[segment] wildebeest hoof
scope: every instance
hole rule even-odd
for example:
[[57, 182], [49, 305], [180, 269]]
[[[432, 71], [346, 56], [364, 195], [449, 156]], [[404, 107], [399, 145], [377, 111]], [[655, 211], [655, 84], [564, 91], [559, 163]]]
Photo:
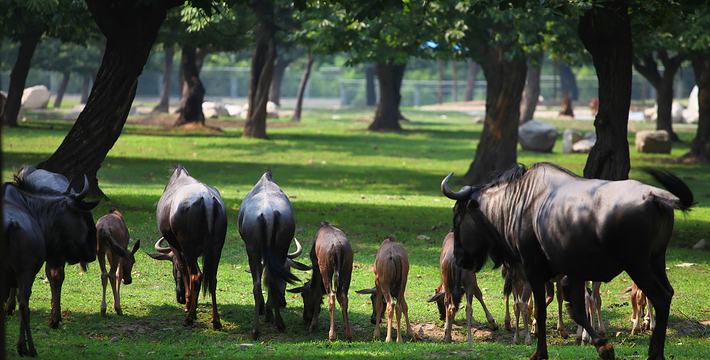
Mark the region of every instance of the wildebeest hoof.
[[537, 360], [548, 359], [549, 357], [546, 351], [543, 353], [536, 351], [534, 354], [529, 357], [529, 360]]
[[607, 344], [609, 343], [602, 345], [597, 348], [598, 353], [601, 359], [606, 360], [615, 360], [615, 355], [613, 347], [609, 344]]
[[192, 326], [194, 321], [193, 319], [185, 319], [183, 323], [184, 326]]

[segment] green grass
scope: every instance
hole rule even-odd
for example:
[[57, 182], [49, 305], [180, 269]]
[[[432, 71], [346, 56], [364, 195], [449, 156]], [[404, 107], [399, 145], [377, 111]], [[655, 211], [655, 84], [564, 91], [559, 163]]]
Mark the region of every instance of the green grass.
[[[439, 183], [451, 171], [459, 178], [469, 167], [483, 127], [472, 124], [471, 117], [457, 113], [405, 111], [411, 121], [401, 133], [368, 132], [364, 120], [372, 116], [371, 110], [310, 111], [296, 127], [284, 120], [269, 120], [271, 141], [241, 139], [241, 129], [225, 128], [221, 134], [182, 132], [151, 127], [127, 126], [98, 172], [99, 184], [111, 201], [103, 201], [93, 213], [96, 220], [114, 206], [124, 214], [133, 239], [141, 239], [132, 285], [122, 287], [124, 317], [115, 316], [110, 295], [108, 316], [100, 317], [101, 288], [99, 266], [93, 262], [85, 274], [76, 266], [68, 266], [62, 297], [62, 309], [69, 311], [57, 330], [49, 330], [50, 291], [41, 270], [33, 287], [31, 324], [38, 353], [45, 358], [113, 357], [158, 358], [193, 356], [215, 357], [356, 358], [467, 357], [485, 359], [523, 359], [533, 353], [534, 347], [512, 345], [512, 335], [501, 329], [491, 333], [478, 303], [473, 303], [477, 342], [444, 345], [439, 337], [425, 337], [423, 342], [402, 344], [373, 343], [369, 299], [353, 291], [375, 286], [371, 268], [380, 240], [393, 233], [408, 251], [411, 267], [406, 296], [414, 331], [432, 324], [441, 329], [435, 305], [426, 303], [440, 279], [438, 261], [442, 240], [451, 225], [451, 201], [440, 194]], [[252, 287], [243, 243], [237, 232], [236, 220], [241, 200], [268, 167], [277, 182], [291, 198], [299, 231], [296, 235], [308, 252], [321, 220], [328, 220], [346, 233], [355, 250], [355, 267], [351, 286], [349, 311], [356, 342], [328, 342], [327, 308], [321, 313], [319, 331], [311, 334], [301, 318], [302, 302], [299, 296], [287, 295], [288, 306], [282, 312], [287, 329], [282, 333], [262, 320], [262, 337], [252, 347], [250, 338], [253, 309]], [[194, 177], [218, 188], [228, 209], [229, 229], [219, 268], [217, 300], [224, 330], [216, 333], [209, 328], [209, 298], [201, 298], [194, 327], [183, 328], [184, 309], [176, 303], [170, 263], [153, 260], [147, 256], [158, 237], [154, 207], [170, 175], [169, 169], [176, 163], [183, 164]], [[653, 184], [649, 176], [634, 169], [648, 165], [664, 168], [680, 176], [693, 189], [698, 205], [688, 216], [679, 214], [667, 256], [670, 278], [675, 290], [665, 355], [680, 359], [710, 359], [709, 333], [698, 322], [710, 319], [710, 270], [708, 254], [678, 247], [683, 242], [692, 244], [710, 234], [710, 185], [707, 166], [672, 161], [686, 152], [696, 129], [676, 127], [683, 144], [675, 144], [671, 155], [639, 155], [633, 148], [634, 132], [654, 125], [630, 124], [632, 177]], [[18, 129], [3, 129], [3, 180], [9, 180], [22, 164], [36, 164], [46, 159], [60, 144], [72, 123], [31, 118]], [[602, 286], [605, 321], [618, 358], [646, 358], [650, 333], [630, 336], [628, 296], [617, 294], [630, 283], [625, 274]], [[557, 311], [554, 305], [548, 311], [548, 340], [551, 359], [595, 359], [594, 348], [573, 346], [573, 339], [561, 339], [552, 332]], [[477, 275], [487, 304], [499, 324], [503, 322], [504, 304], [500, 272], [487, 266]], [[587, 155], [561, 153], [561, 139], [551, 155], [518, 150], [518, 161], [528, 165], [538, 161], [553, 161], [581, 175]], [[14, 357], [18, 330], [17, 314], [8, 318], [7, 353]], [[567, 126], [592, 131], [591, 121], [548, 120], [562, 132]], [[343, 338], [339, 308], [335, 318], [339, 339]], [[577, 328], [565, 314], [565, 322], [570, 333]], [[691, 267], [675, 267], [685, 261], [698, 264]], [[430, 240], [416, 240], [418, 235], [430, 236]], [[455, 329], [459, 340], [464, 329]], [[309, 276], [299, 272], [301, 280]]]

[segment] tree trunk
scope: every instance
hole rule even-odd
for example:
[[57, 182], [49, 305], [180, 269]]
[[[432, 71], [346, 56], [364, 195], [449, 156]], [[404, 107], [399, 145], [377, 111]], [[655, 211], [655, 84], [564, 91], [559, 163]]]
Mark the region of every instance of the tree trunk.
[[84, 109], [58, 149], [49, 159], [37, 165], [38, 168], [60, 173], [71, 179], [74, 188], [82, 188], [84, 174], [90, 179], [90, 197], [105, 197], [99, 187], [96, 175], [105, 157], [120, 135], [135, 96], [138, 77], [142, 71], [158, 32], [159, 28], [166, 16], [166, 9], [182, 4], [180, 1], [157, 1], [147, 6], [145, 2], [140, 4], [130, 1], [85, 0], [92, 16], [107, 39], [105, 54], [97, 75], [96, 81]]
[[522, 100], [520, 106], [520, 124], [533, 119], [534, 113], [539, 100], [540, 90], [540, 83], [541, 67], [542, 53], [540, 53], [538, 57], [539, 62], [538, 65], [529, 65], [524, 89], [522, 95]]
[[375, 73], [378, 79], [380, 91], [380, 97], [373, 121], [368, 130], [383, 131], [398, 131], [402, 130], [399, 122], [401, 115], [399, 108], [401, 97], [400, 90], [404, 72], [407, 64], [396, 65], [392, 63], [377, 63], [375, 66]]
[[578, 99], [578, 92], [579, 92], [576, 80], [576, 77], [569, 66], [563, 64], [559, 64], [558, 68], [560, 79], [560, 84], [562, 96], [569, 94], [572, 100], [577, 101]]
[[657, 64], [651, 53], [642, 57], [643, 63], [635, 61], [634, 66], [638, 72], [642, 74], [656, 89], [657, 115], [657, 130], [666, 130], [670, 136], [672, 141], [679, 141], [677, 134], [673, 131], [672, 118], [673, 88], [675, 75], [685, 59], [685, 55], [678, 55], [672, 58], [669, 58], [666, 50], [658, 51], [658, 57], [662, 62], [664, 66], [664, 70], [662, 76], [658, 68]]
[[311, 73], [312, 66], [315, 58], [312, 54], [306, 54], [306, 60], [307, 60], [303, 75], [299, 85], [296, 105], [293, 116], [291, 120], [295, 122], [300, 122], [301, 120], [302, 104], [306, 86]]
[[377, 101], [375, 89], [375, 70], [373, 66], [366, 67], [366, 96], [367, 106], [375, 106]]
[[465, 184], [481, 184], [487, 182], [490, 173], [499, 170], [504, 170], [517, 163], [518, 126], [520, 117], [520, 106], [522, 94], [526, 79], [527, 65], [525, 59], [505, 60], [503, 55], [507, 49], [487, 47], [481, 54], [486, 58], [480, 63], [487, 81], [486, 110], [484, 126], [476, 152], [475, 157], [463, 179]]
[[468, 68], [467, 85], [464, 97], [464, 101], [472, 101], [474, 97], [475, 93], [475, 89], [476, 79], [478, 68], [478, 64], [470, 60], [468, 62]]
[[285, 71], [288, 66], [294, 59], [292, 58], [287, 58], [279, 56], [274, 67], [274, 72], [271, 85], [270, 94], [270, 99], [275, 105], [280, 106], [281, 88]]
[[695, 80], [698, 87], [699, 118], [696, 136], [691, 142], [689, 155], [704, 163], [710, 163], [710, 53], [694, 53], [692, 55], [692, 63], [695, 76]]
[[[191, 95], [189, 86], [185, 76], [184, 62], [182, 60], [183, 58], [181, 54], [181, 60], [179, 68], [179, 75], [180, 87], [179, 85], [180, 98], [178, 102], [178, 106], [175, 113], [182, 113], [184, 110], [187, 102]], [[211, 47], [205, 48], [196, 48], [194, 58], [194, 63], [197, 73], [198, 79], [204, 62], [204, 58], [211, 53], [215, 52], [215, 49]]]
[[62, 73], [62, 80], [58, 89], [58, 91], [55, 99], [54, 108], [60, 108], [66, 89], [68, 85], [71, 73], [71, 72], [67, 71]]
[[183, 72], [183, 77], [185, 80], [185, 88], [187, 91], [187, 95], [185, 99], [185, 104], [180, 113], [180, 115], [174, 125], [175, 127], [189, 123], [198, 123], [204, 125], [205, 119], [202, 109], [202, 104], [204, 100], [205, 89], [199, 77], [199, 70], [196, 61], [196, 55], [197, 49], [190, 45], [183, 45], [181, 60]]
[[632, 77], [632, 50], [630, 21], [627, 1], [617, 0], [605, 4], [604, 8], [594, 8], [586, 11], [579, 19], [579, 37], [592, 56], [599, 82], [599, 110], [594, 122], [596, 130], [597, 140], [588, 157], [584, 171], [584, 177], [611, 180], [627, 179], [630, 168], [629, 147], [627, 137], [628, 115], [631, 97]]
[[161, 97], [158, 104], [154, 108], [152, 111], [154, 113], [169, 113], [169, 106], [171, 83], [171, 77], [173, 69], [173, 62], [175, 50], [172, 46], [164, 48], [164, 67], [162, 83], [162, 88]]
[[18, 127], [17, 119], [21, 109], [23, 92], [25, 88], [26, 80], [30, 67], [30, 62], [41, 37], [44, 32], [43, 28], [39, 26], [29, 26], [21, 41], [16, 61], [10, 76], [10, 82], [2, 120], [3, 124], [10, 127]]
[[274, 62], [277, 56], [275, 41], [275, 33], [277, 29], [273, 17], [273, 5], [267, 0], [255, 0], [251, 5], [257, 18], [257, 38], [252, 58], [249, 96], [249, 110], [242, 137], [268, 139], [266, 132], [266, 124], [268, 95], [274, 70]]

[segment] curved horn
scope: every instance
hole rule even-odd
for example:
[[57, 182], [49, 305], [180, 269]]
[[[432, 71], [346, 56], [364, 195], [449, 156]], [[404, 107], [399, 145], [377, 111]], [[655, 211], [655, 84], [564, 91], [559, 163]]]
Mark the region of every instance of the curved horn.
[[463, 187], [460, 191], [456, 192], [452, 191], [449, 187], [448, 184], [450, 180], [454, 173], [452, 172], [444, 178], [441, 184], [441, 189], [443, 194], [447, 197], [454, 200], [461, 200], [469, 197], [473, 189], [468, 185]]
[[303, 249], [302, 246], [298, 240], [294, 236], [294, 241], [297, 247], [295, 252], [287, 254], [287, 258], [292, 259], [296, 258], [301, 255]]
[[[74, 198], [75, 200], [80, 201], [84, 199], [88, 193], [89, 191], [89, 183], [87, 175], [85, 173], [84, 178], [84, 186], [81, 192], [75, 195]], [[71, 188], [71, 183], [67, 191], [70, 192]]]
[[164, 237], [162, 237], [155, 243], [154, 247], [156, 251], [160, 253], [167, 254], [171, 252], [172, 250], [169, 248], [171, 247], [162, 247], [161, 248], [160, 243], [165, 240]]

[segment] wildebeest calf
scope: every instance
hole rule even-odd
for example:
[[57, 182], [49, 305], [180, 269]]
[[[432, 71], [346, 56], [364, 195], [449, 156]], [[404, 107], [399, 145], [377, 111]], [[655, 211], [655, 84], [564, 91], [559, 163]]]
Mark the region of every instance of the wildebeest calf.
[[450, 343], [452, 339], [451, 336], [452, 325], [459, 307], [463, 293], [466, 293], [467, 303], [466, 313], [467, 323], [467, 341], [472, 344], [473, 342], [471, 331], [472, 313], [472, 299], [474, 295], [477, 298], [486, 314], [486, 318], [492, 330], [496, 330], [497, 326], [492, 315], [488, 310], [483, 300], [481, 291], [477, 283], [475, 272], [461, 269], [456, 265], [453, 250], [454, 234], [451, 232], [446, 235], [443, 241], [440, 259], [441, 279], [441, 284], [435, 289], [435, 295], [430, 298], [427, 302], [436, 302], [439, 310], [441, 320], [445, 320], [445, 343]]
[[[395, 237], [391, 235], [382, 242], [376, 256], [374, 264], [375, 282], [375, 288], [356, 291], [360, 294], [370, 294], [373, 310], [371, 321], [375, 326], [373, 340], [380, 340], [380, 323], [386, 307], [388, 321], [386, 342], [392, 342], [392, 321], [395, 309], [397, 318], [397, 342], [403, 342], [401, 334], [401, 314], [404, 313], [407, 334], [410, 339], [417, 340], [409, 322], [408, 313], [408, 307], [404, 297], [409, 269], [408, 256], [403, 246], [395, 241]], [[397, 300], [395, 306], [393, 298]]]
[[312, 278], [303, 286], [288, 291], [302, 294], [304, 304], [303, 319], [311, 322], [310, 331], [314, 332], [317, 327], [320, 312], [323, 294], [327, 295], [330, 314], [330, 321], [329, 340], [333, 342], [336, 338], [334, 319], [336, 295], [342, 311], [346, 338], [350, 341], [354, 340], [347, 313], [348, 307], [348, 292], [350, 284], [353, 262], [353, 253], [349, 242], [343, 232], [326, 221], [323, 221], [316, 235], [310, 255], [313, 267]]
[[[114, 309], [118, 315], [122, 315], [122, 311], [120, 303], [120, 283], [127, 285], [132, 284], [132, 269], [135, 262], [135, 257], [134, 255], [140, 246], [140, 240], [136, 241], [132, 250], [127, 252], [130, 236], [129, 232], [121, 213], [111, 207], [108, 214], [100, 218], [96, 224], [97, 232], [98, 260], [101, 270], [101, 277], [103, 290], [103, 294], [101, 308], [101, 315], [105, 317], [106, 311], [106, 294], [107, 282], [110, 282], [113, 294], [114, 302]], [[105, 264], [107, 256], [109, 263], [110, 269], [107, 273]]]
[[[513, 342], [516, 345], [520, 343], [519, 324], [521, 317], [523, 321], [523, 329], [526, 345], [532, 345], [531, 333], [529, 327], [532, 323], [531, 318], [531, 314], [532, 310], [530, 305], [532, 292], [530, 285], [526, 279], [522, 270], [513, 267], [503, 266], [502, 271], [502, 275], [505, 279], [504, 286], [504, 292], [506, 300], [505, 329], [514, 331]], [[513, 306], [515, 317], [515, 330], [512, 329], [509, 308], [509, 299], [512, 294], [513, 300]]]

